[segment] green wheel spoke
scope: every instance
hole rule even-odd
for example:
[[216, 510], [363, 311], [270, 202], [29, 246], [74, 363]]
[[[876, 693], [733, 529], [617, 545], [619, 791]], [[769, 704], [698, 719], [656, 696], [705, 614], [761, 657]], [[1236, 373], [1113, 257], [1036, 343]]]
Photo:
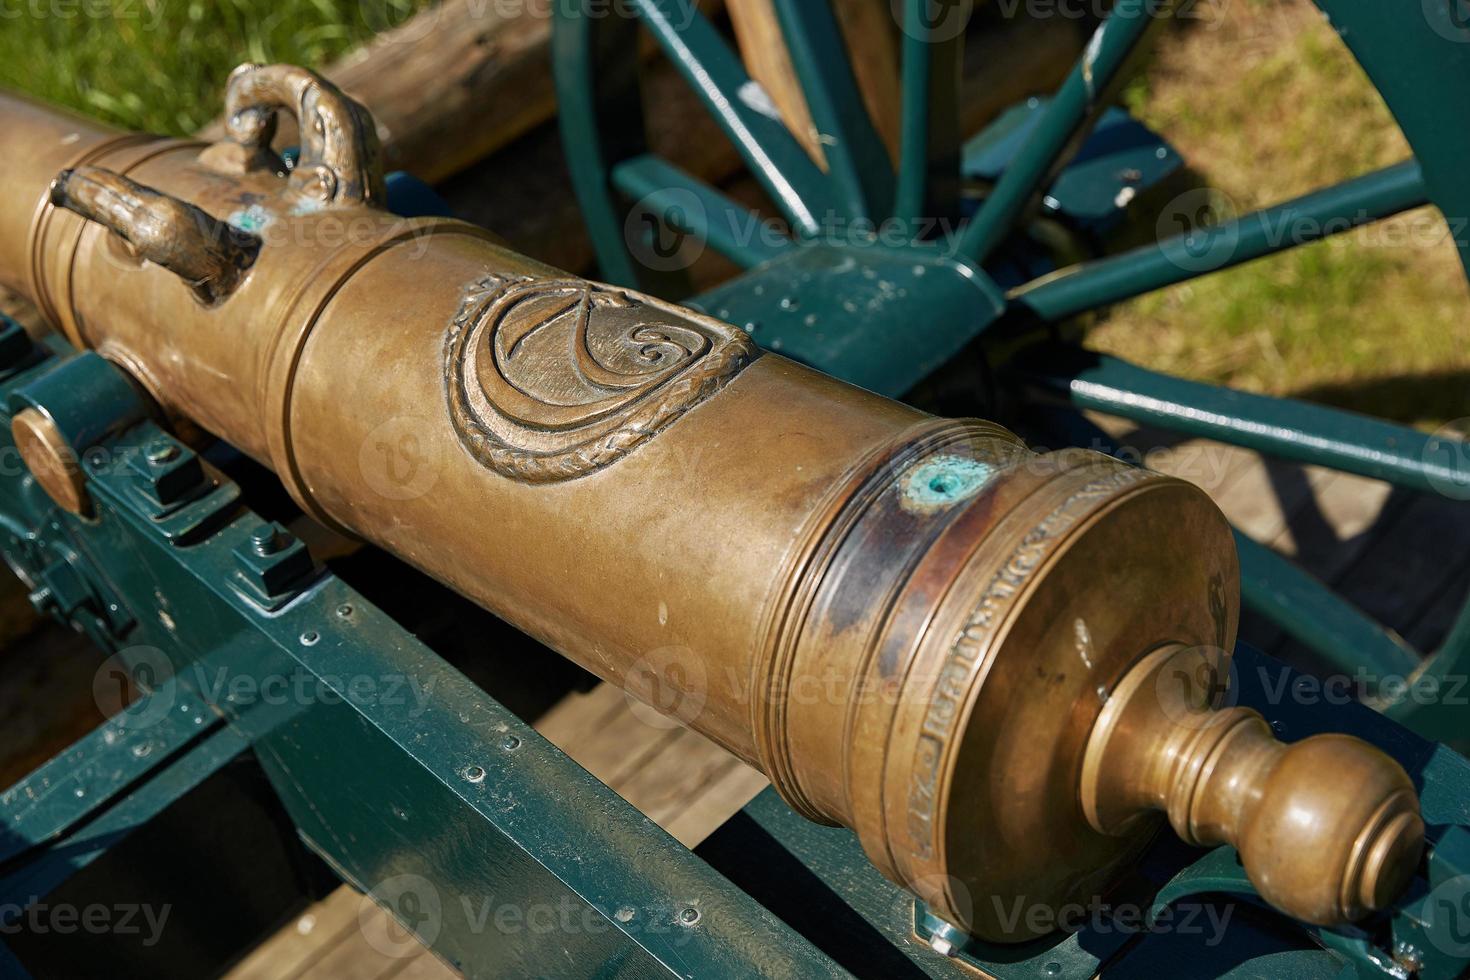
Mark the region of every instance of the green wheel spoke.
[[931, 19], [935, 0], [905, 0], [902, 48], [902, 102], [900, 160], [894, 215], [900, 220], [915, 221], [927, 217], [950, 217], [954, 211], [959, 189], [960, 146], [957, 98], [964, 34], [958, 30], [953, 38], [936, 38]]
[[797, 233], [815, 237], [827, 212], [847, 214], [843, 200], [834, 191], [831, 180], [813, 162], [779, 118], [764, 89], [750, 79], [741, 62], [709, 22], [688, 0], [633, 0], [646, 23], [669, 58], [707, 106], [755, 176]]
[[783, 35], [822, 147], [830, 173], [851, 215], [875, 219], [888, 215], [893, 202], [894, 176], [888, 154], [863, 102], [843, 39], [829, 0], [773, 0]]
[[1470, 599], [1467, 600], [1437, 651], [1414, 678], [1414, 684], [1401, 690], [1393, 700], [1385, 700], [1382, 709], [1389, 717], [1430, 738], [1464, 744], [1470, 739], [1470, 726], [1466, 726], [1465, 698], [1470, 697], [1470, 623]]
[[644, 123], [635, 59], [625, 55], [638, 44], [636, 19], [596, 17], [589, 8], [594, 0], [584, 0], [579, 4], [556, 4], [552, 49], [559, 122], [564, 146], [578, 146], [578, 152], [566, 154], [567, 164], [603, 279], [626, 286], [640, 286], [640, 271], [628, 249], [624, 231], [625, 217], [611, 193], [610, 170], [619, 160], [644, 152]]
[[794, 246], [788, 238], [776, 238], [754, 212], [679, 168], [656, 156], [643, 155], [625, 161], [615, 167], [612, 174], [613, 185], [631, 198], [640, 200], [665, 223], [694, 236], [737, 264], [748, 269], [785, 254]]
[[1243, 602], [1336, 667], [1348, 673], [1362, 669], [1380, 679], [1388, 677], [1404, 678], [1421, 664], [1420, 654], [1314, 577], [1236, 529], [1234, 535], [1240, 560]]
[[986, 261], [1022, 218], [1024, 211], [1060, 167], [1067, 154], [1085, 134], [1097, 112], [1105, 105], [1107, 96], [1128, 59], [1156, 21], [1154, 14], [1168, 10], [1168, 5], [1157, 0], [1121, 0], [1097, 29], [1083, 54], [992, 191], [964, 231], [959, 244], [959, 252], [978, 265]]
[[1464, 454], [1446, 452], [1442, 439], [1358, 414], [1289, 399], [1262, 396], [1176, 378], [1148, 370], [1113, 357], [1056, 345], [1042, 345], [1028, 352], [1017, 366], [1030, 378], [1064, 395], [1072, 404], [1163, 428], [1233, 444], [1285, 459], [1319, 465], [1428, 492], [1457, 492], [1470, 486], [1470, 469], [1457, 462]]
[[1418, 162], [1410, 160], [1217, 225], [1195, 229], [1104, 259], [1075, 265], [1012, 291], [1010, 298], [1050, 323], [1343, 232], [1428, 203], [1428, 194]]

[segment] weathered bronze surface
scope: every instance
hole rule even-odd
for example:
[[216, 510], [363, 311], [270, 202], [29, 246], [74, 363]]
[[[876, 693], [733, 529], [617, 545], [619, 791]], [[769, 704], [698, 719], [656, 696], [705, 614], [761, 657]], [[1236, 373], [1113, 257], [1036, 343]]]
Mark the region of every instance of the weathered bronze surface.
[[[1339, 921], [1386, 902], [1416, 861], [1423, 833], [1405, 774], [1369, 747], [1345, 738], [1281, 748], [1249, 715], [1210, 712], [1216, 687], [1175, 711], [1157, 679], [1191, 656], [1220, 669], [1236, 639], [1238, 568], [1227, 523], [1198, 488], [1088, 453], [1032, 454], [1005, 430], [980, 420], [939, 420], [758, 350], [730, 326], [630, 291], [584, 282], [501, 248], [488, 233], [450, 219], [401, 220], [383, 212], [370, 120], [325, 83], [296, 68], [247, 66], [231, 79], [232, 142], [212, 146], [123, 135], [1, 96], [8, 178], [0, 188], [0, 280], [28, 292], [67, 337], [120, 363], [171, 415], [190, 418], [273, 468], [306, 511], [382, 546], [759, 766], [798, 811], [854, 829], [874, 863], [955, 924], [991, 939], [1023, 939], [1037, 917], [1013, 914], [1019, 900], [1049, 907], [1098, 895], [1153, 831], [1161, 808], [1188, 839], [1236, 842], [1264, 895], [1314, 921]], [[47, 188], [66, 169], [102, 181], [107, 170], [261, 242], [231, 289], [210, 297], [107, 227], [57, 206]], [[301, 112], [309, 148], [286, 176], [265, 150], [274, 109]], [[1361, 777], [1334, 785], [1325, 768]]]

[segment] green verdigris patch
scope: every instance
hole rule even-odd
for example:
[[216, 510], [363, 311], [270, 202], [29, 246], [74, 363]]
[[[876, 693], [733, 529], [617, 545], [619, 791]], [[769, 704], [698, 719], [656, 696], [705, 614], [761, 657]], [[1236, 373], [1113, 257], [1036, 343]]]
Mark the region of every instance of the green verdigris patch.
[[901, 504], [908, 510], [930, 511], [953, 505], [974, 496], [997, 473], [997, 467], [972, 458], [949, 454], [940, 454], [926, 459], [914, 465], [903, 479]]

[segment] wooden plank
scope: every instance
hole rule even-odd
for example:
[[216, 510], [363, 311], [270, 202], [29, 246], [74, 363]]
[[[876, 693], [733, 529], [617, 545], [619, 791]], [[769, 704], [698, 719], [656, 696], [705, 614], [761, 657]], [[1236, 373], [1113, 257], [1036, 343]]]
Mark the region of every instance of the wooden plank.
[[321, 900], [311, 905], [250, 953], [225, 975], [225, 980], [291, 980], [298, 977], [337, 944], [348, 940], [356, 931], [362, 896], [349, 886], [343, 885]]
[[769, 784], [769, 780], [758, 771], [736, 760], [732, 760], [732, 764], [718, 777], [687, 803], [686, 808], [661, 825], [669, 834], [689, 848], [696, 846], [728, 820]]
[[830, 0], [849, 53], [855, 77], [869, 115], [893, 162], [898, 162], [901, 133], [901, 70], [898, 14], [890, 0]]
[[1421, 614], [1416, 616], [1403, 635], [1413, 646], [1426, 653], [1432, 653], [1438, 649], [1446, 637], [1448, 631], [1470, 598], [1470, 558], [1458, 564], [1453, 574], [1449, 576]]
[[385, 911], [350, 889], [346, 889], [357, 899], [358, 911], [355, 927], [321, 953], [309, 967], [299, 974], [297, 980], [384, 980], [397, 975], [412, 963], [427, 958], [441, 977], [453, 977], [457, 975], [429, 953], [413, 934], [404, 928]]
[[223, 980], [435, 980], [451, 980], [460, 976], [391, 920], [387, 913], [345, 883], [296, 917], [224, 975]]
[[650, 723], [657, 716], [650, 710], [635, 710], [627, 695], [612, 685], [603, 684], [591, 695], [572, 695], [582, 714], [579, 725], [575, 720], [576, 714], [555, 707], [548, 716], [552, 723], [548, 728], [536, 727], [565, 753], [595, 777], [616, 790], [680, 735], [681, 729], [673, 721]]
[[818, 165], [825, 169], [826, 161], [808, 103], [795, 70], [772, 0], [730, 0], [728, 11], [741, 57], [747, 72], [769, 95], [786, 127]]
[[1294, 559], [1305, 569], [1325, 581], [1332, 581], [1351, 563], [1366, 544], [1368, 532], [1381, 520], [1390, 518], [1393, 511], [1404, 499], [1394, 500], [1392, 487], [1384, 482], [1309, 465], [1305, 469], [1311, 490], [1310, 502], [1293, 513], [1286, 527], [1268, 543], [1275, 550]]
[[672, 820], [686, 812], [691, 805], [733, 768], [744, 765], [731, 754], [702, 735], [686, 729], [679, 729], [674, 737], [663, 743], [617, 786], [618, 793], [666, 830]]
[[537, 730], [573, 759], [687, 846], [698, 843], [738, 810], [767, 783], [765, 777], [704, 736], [657, 717], [613, 685], [604, 683], [588, 694], [572, 693], [536, 723]]
[[1464, 503], [1429, 494], [1416, 494], [1391, 520], [1377, 524], [1353, 564], [1335, 582], [1341, 593], [1365, 612], [1403, 635], [1413, 631], [1419, 618], [1429, 610], [1438, 595], [1450, 588], [1466, 555], [1470, 553], [1470, 520], [1466, 520]]

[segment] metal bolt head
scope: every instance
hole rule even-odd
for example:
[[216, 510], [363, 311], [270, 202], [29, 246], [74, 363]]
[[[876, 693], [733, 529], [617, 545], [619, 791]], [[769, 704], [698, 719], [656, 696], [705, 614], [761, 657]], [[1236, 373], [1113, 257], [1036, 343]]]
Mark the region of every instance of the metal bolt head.
[[284, 537], [273, 524], [265, 524], [256, 528], [251, 535], [251, 547], [256, 555], [263, 557], [279, 552], [285, 545]]
[[177, 459], [180, 454], [179, 446], [169, 440], [159, 439], [149, 444], [145, 450], [145, 456], [152, 465], [162, 465]]

